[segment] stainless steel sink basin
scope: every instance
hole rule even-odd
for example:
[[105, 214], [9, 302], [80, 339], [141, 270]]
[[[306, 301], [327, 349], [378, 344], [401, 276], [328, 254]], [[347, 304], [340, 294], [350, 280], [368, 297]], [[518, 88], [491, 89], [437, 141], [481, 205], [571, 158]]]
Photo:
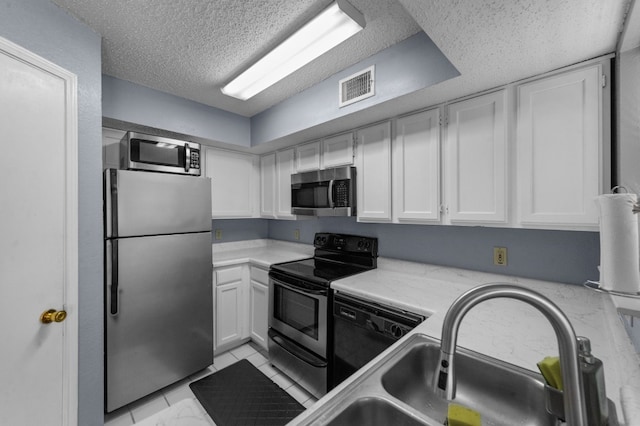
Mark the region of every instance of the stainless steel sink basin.
[[376, 424], [383, 425], [424, 426], [425, 423], [393, 403], [388, 400], [376, 397], [364, 397], [357, 400], [350, 404], [335, 417], [326, 424], [332, 426], [374, 425]]
[[[433, 377], [439, 357], [440, 341], [422, 334], [414, 334], [403, 342], [393, 351], [377, 362], [307, 417], [299, 424], [328, 425], [420, 425], [431, 426], [442, 425], [446, 417], [448, 402], [442, 397], [436, 395], [432, 389]], [[545, 391], [542, 375], [466, 349], [459, 347], [456, 354], [457, 388], [455, 402], [478, 411], [481, 415], [483, 426], [519, 426], [558, 425], [557, 418], [547, 412], [545, 405]], [[618, 425], [614, 405], [610, 402], [610, 425]]]
[[[556, 418], [546, 412], [544, 384], [540, 375], [477, 353], [462, 350], [456, 354], [456, 364], [458, 379], [455, 402], [477, 411], [481, 414], [484, 424], [507, 425], [556, 425]], [[448, 403], [442, 398], [434, 394], [432, 387], [434, 374], [439, 358], [439, 343], [427, 341], [423, 338], [417, 338], [422, 342], [415, 342], [381, 377], [382, 386], [391, 395], [416, 409], [437, 419], [446, 419]]]

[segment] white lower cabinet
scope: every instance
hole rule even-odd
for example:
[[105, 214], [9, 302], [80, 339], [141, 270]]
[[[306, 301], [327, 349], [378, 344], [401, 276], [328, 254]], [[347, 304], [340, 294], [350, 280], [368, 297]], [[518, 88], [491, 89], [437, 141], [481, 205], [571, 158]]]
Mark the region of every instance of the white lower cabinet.
[[269, 297], [268, 270], [257, 266], [246, 264], [214, 268], [215, 309], [214, 316], [215, 341], [214, 350], [219, 354], [251, 340], [266, 350], [268, 346], [267, 334], [268, 328], [268, 301]]
[[268, 274], [268, 270], [254, 266], [251, 266], [250, 281], [250, 336], [252, 340], [263, 348], [268, 350], [268, 339], [267, 335], [268, 329], [268, 301], [269, 297]]
[[215, 303], [214, 321], [215, 327], [215, 341], [214, 352], [219, 353], [244, 343], [249, 338], [247, 317], [248, 313], [247, 305], [248, 289], [248, 265], [235, 266], [218, 268], [214, 269]]

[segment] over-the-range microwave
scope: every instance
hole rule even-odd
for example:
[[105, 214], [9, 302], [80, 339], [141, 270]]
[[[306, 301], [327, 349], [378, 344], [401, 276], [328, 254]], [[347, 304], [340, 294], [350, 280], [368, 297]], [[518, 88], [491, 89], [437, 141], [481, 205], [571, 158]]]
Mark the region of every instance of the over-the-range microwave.
[[152, 171], [197, 176], [201, 176], [201, 149], [200, 144], [192, 142], [173, 139], [164, 137], [147, 135], [134, 132], [127, 132], [120, 142], [120, 157], [122, 169]]
[[293, 174], [291, 178], [291, 196], [292, 214], [301, 215], [328, 216], [351, 216], [356, 215], [356, 168], [348, 166]]

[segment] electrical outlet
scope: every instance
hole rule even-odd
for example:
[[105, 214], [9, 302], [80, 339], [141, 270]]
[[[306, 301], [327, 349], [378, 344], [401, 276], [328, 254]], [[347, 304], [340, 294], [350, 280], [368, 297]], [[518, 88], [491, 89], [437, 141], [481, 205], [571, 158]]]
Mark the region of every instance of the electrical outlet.
[[494, 265], [501, 266], [506, 266], [507, 264], [507, 248], [505, 247], [494, 247], [493, 252], [493, 259]]
[[215, 232], [215, 239], [217, 240], [221, 240], [222, 238], [222, 230], [220, 229], [216, 229]]
[[299, 240], [300, 238], [300, 231], [299, 229], [295, 229], [294, 232], [294, 238], [295, 240]]

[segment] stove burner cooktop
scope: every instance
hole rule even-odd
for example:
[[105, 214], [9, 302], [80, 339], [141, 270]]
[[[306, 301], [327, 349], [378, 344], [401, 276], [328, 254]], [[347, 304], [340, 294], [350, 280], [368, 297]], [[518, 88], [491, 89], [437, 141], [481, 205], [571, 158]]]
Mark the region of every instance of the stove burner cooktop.
[[339, 234], [323, 233], [317, 233], [314, 239], [315, 253], [313, 258], [276, 264], [270, 268], [274, 271], [300, 279], [314, 282], [327, 286], [333, 281], [339, 279], [375, 268], [377, 261], [377, 239], [373, 238]]
[[361, 266], [355, 265], [321, 260], [321, 259], [310, 258], [306, 259], [273, 265], [272, 269], [276, 271], [302, 279], [311, 280], [318, 282], [327, 284], [334, 280], [346, 277], [370, 269]]

